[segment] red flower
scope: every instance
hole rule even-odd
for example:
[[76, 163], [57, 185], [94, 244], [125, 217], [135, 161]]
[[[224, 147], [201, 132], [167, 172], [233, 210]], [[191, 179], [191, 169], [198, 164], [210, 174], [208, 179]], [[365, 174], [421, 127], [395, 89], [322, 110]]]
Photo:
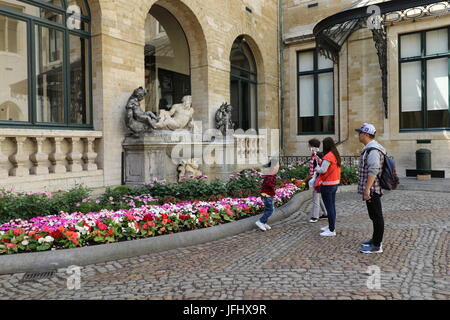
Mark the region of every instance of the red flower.
[[8, 243], [7, 246], [7, 248], [13, 248], [18, 246], [16, 244]]
[[101, 222], [97, 222], [97, 227], [101, 230], [103, 231], [104, 230], [108, 229], [108, 226]]
[[126, 213], [126, 216], [129, 221], [132, 221], [136, 218], [130, 213]]
[[185, 215], [180, 214], [179, 217], [180, 219], [184, 221], [188, 219], [189, 219], [189, 217]]
[[151, 214], [146, 214], [143, 218], [144, 221], [149, 222], [147, 221], [152, 221], [154, 220]]
[[50, 233], [50, 235], [54, 238], [56, 239], [61, 237], [61, 232], [60, 230], [56, 230]]
[[162, 213], [164, 214], [161, 214], [162, 219], [168, 219], [168, 215], [166, 213]]

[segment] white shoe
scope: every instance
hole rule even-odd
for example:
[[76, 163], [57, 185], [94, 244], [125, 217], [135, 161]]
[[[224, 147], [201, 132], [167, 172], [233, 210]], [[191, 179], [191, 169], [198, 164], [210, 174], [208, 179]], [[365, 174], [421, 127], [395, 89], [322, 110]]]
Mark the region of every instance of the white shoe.
[[324, 226], [326, 227], [323, 227], [319, 230], [324, 231], [329, 231], [329, 226]]
[[255, 224], [257, 225], [255, 226], [259, 226], [257, 227], [263, 231], [266, 231], [267, 230], [265, 226], [265, 224], [264, 224], [258, 220]]
[[321, 233], [320, 232], [320, 236], [328, 237], [335, 236], [336, 236], [336, 231], [331, 232], [330, 230], [327, 230], [325, 231]]
[[272, 229], [271, 226], [267, 225], [269, 224], [264, 224], [264, 225], [267, 230], [271, 230]]

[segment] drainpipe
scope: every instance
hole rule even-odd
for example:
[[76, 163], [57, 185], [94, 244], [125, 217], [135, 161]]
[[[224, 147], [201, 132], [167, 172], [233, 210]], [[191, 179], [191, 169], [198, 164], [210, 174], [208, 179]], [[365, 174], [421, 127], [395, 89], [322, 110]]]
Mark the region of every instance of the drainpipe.
[[278, 15], [277, 19], [278, 21], [279, 45], [278, 43], [279, 51], [279, 111], [279, 117], [280, 139], [280, 155], [284, 155], [284, 94], [284, 48], [283, 35], [284, 31], [283, 26], [284, 17], [283, 13], [282, 0], [278, 0]]

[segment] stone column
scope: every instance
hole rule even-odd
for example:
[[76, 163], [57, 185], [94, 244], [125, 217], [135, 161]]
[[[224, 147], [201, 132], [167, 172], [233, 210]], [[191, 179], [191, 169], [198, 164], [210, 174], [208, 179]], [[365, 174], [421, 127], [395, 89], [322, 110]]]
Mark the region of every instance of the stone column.
[[71, 172], [79, 172], [83, 171], [82, 162], [82, 153], [78, 151], [76, 147], [78, 146], [81, 138], [77, 137], [73, 137], [69, 139], [71, 142], [71, 150], [69, 154], [68, 152], [67, 159], [69, 164], [68, 167], [68, 171]]
[[30, 169], [30, 174], [39, 175], [45, 175], [49, 174], [49, 169], [45, 163], [48, 158], [48, 155], [43, 152], [43, 144], [46, 139], [45, 137], [35, 137], [34, 140], [36, 140], [36, 151], [34, 154], [30, 155], [30, 159], [32, 162], [34, 166]]
[[83, 169], [87, 171], [93, 171], [97, 170], [97, 163], [96, 165], [97, 154], [94, 150], [94, 144], [95, 138], [93, 137], [89, 137], [85, 139], [87, 140], [86, 152], [84, 153], [82, 158], [84, 161]]
[[10, 161], [14, 166], [15, 167], [10, 170], [10, 174], [11, 176], [22, 177], [27, 176], [29, 175], [29, 171], [27, 167], [26, 168], [26, 163], [29, 157], [28, 156], [24, 149], [24, 142], [26, 141], [27, 137], [14, 137], [16, 138], [12, 138], [16, 141], [16, 146], [17, 148], [16, 153], [8, 157]]
[[65, 159], [65, 154], [62, 152], [61, 147], [61, 142], [63, 141], [64, 137], [55, 137], [51, 139], [55, 140], [54, 141], [54, 147], [53, 151], [49, 156], [49, 160], [51, 161], [52, 165], [50, 168], [50, 172], [53, 173], [64, 173], [66, 172], [66, 168], [63, 162]]
[[7, 156], [3, 154], [2, 149], [2, 144], [4, 140], [5, 142], [6, 137], [0, 137], [0, 179], [5, 178], [6, 178], [9, 176], [8, 169], [9, 165], [9, 161]]

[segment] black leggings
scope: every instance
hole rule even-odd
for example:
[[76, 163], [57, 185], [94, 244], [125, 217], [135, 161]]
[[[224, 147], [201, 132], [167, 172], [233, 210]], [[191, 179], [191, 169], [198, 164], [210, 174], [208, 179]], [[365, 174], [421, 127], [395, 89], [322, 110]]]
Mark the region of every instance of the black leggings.
[[384, 229], [384, 221], [382, 211], [382, 207], [380, 197], [380, 195], [376, 194], [372, 194], [371, 199], [366, 202], [367, 207], [369, 216], [373, 223], [373, 228], [372, 245], [379, 247], [381, 244], [383, 239]]

